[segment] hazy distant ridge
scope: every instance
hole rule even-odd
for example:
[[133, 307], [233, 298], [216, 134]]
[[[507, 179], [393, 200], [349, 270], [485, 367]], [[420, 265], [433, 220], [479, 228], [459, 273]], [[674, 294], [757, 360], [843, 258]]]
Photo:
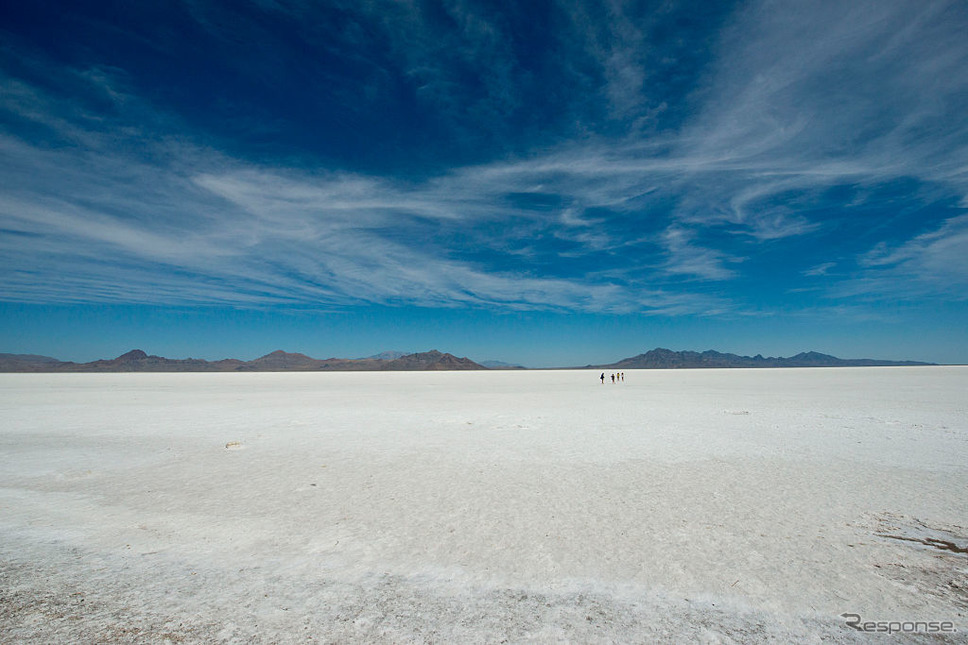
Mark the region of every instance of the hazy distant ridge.
[[668, 369], [725, 368], [790, 367], [835, 367], [868, 366], [912, 366], [933, 364], [913, 361], [894, 361], [870, 359], [842, 359], [829, 355], [816, 352], [803, 352], [791, 357], [765, 357], [758, 355], [751, 357], [708, 350], [703, 352], [685, 351], [674, 351], [662, 348], [657, 348], [648, 352], [613, 363], [589, 367], [613, 369]]
[[44, 356], [0, 354], [0, 372], [218, 372], [241, 371], [271, 372], [276, 371], [431, 371], [454, 370], [482, 370], [486, 368], [466, 358], [461, 358], [434, 350], [426, 352], [404, 355], [394, 359], [343, 359], [339, 358], [317, 359], [298, 353], [289, 353], [279, 350], [250, 361], [231, 359], [208, 361], [201, 359], [171, 359], [148, 354], [141, 350], [133, 350], [116, 358], [85, 363], [64, 362]]
[[[316, 359], [300, 353], [290, 353], [279, 350], [250, 361], [231, 359], [212, 361], [191, 358], [173, 359], [148, 354], [141, 350], [133, 350], [115, 358], [82, 363], [63, 362], [51, 357], [28, 354], [0, 354], [0, 372], [219, 372], [242, 371], [268, 372], [281, 371], [429, 371], [507, 369], [525, 369], [520, 366], [494, 361], [479, 363], [435, 350], [417, 353], [386, 352], [368, 358], [352, 359], [338, 358]], [[914, 361], [894, 361], [871, 359], [843, 359], [816, 352], [803, 352], [791, 357], [743, 356], [711, 350], [700, 352], [657, 349], [613, 363], [583, 366], [590, 369], [680, 369], [713, 368], [840, 367], [865, 366], [913, 366], [934, 364]]]

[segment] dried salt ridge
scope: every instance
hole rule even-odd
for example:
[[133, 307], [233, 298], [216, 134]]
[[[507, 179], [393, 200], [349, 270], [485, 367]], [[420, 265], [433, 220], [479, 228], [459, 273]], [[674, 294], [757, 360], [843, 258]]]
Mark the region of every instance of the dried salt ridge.
[[963, 643], [968, 629], [968, 501], [968, 414], [964, 406], [968, 367], [627, 371], [625, 383], [601, 385], [598, 371], [344, 372], [0, 375], [0, 641], [16, 643], [130, 642], [283, 643], [308, 642], [805, 642], [864, 643], [870, 638], [846, 626], [844, 613], [870, 620], [952, 621], [957, 634], [892, 636], [896, 642]]

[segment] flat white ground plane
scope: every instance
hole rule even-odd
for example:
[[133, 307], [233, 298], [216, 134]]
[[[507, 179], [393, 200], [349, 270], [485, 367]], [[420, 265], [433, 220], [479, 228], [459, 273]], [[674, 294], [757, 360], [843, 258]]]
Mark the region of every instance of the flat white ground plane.
[[893, 634], [894, 642], [968, 642], [968, 367], [627, 371], [624, 384], [600, 383], [598, 371], [392, 373], [106, 374], [0, 374], [0, 643], [229, 642], [867, 642], [871, 638], [846, 624], [845, 613], [876, 624], [897, 621], [950, 622], [955, 632]]

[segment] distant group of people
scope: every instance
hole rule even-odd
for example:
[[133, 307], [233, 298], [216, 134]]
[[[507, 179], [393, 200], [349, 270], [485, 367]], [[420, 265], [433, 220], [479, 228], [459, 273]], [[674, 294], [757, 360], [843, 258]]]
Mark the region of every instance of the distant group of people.
[[[613, 373], [610, 375], [612, 383], [620, 382], [624, 382], [624, 372], [620, 372], [618, 373]], [[600, 377], [602, 384], [604, 384], [606, 377], [605, 373], [602, 373]]]

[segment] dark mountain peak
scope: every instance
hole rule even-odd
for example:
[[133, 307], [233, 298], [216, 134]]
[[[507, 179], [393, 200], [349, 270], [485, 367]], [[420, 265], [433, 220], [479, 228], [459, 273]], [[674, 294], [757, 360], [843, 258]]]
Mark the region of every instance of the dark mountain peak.
[[829, 359], [840, 360], [832, 356], [814, 351], [809, 351], [805, 352], [802, 352], [792, 357], [793, 359], [812, 360], [831, 360]]
[[274, 360], [282, 359], [295, 360], [317, 360], [300, 353], [290, 353], [283, 350], [276, 350], [258, 358], [253, 361]]
[[475, 370], [488, 369], [465, 357], [460, 358], [448, 353], [443, 353], [437, 350], [432, 350], [425, 352], [412, 354], [387, 362], [387, 369], [396, 370]]
[[241, 365], [237, 369], [244, 371], [258, 370], [273, 371], [300, 370], [310, 370], [319, 369], [324, 362], [299, 353], [289, 353], [282, 350], [277, 350]]
[[114, 360], [118, 362], [136, 361], [148, 359], [148, 355], [142, 350], [138, 349], [134, 349], [120, 356]]

